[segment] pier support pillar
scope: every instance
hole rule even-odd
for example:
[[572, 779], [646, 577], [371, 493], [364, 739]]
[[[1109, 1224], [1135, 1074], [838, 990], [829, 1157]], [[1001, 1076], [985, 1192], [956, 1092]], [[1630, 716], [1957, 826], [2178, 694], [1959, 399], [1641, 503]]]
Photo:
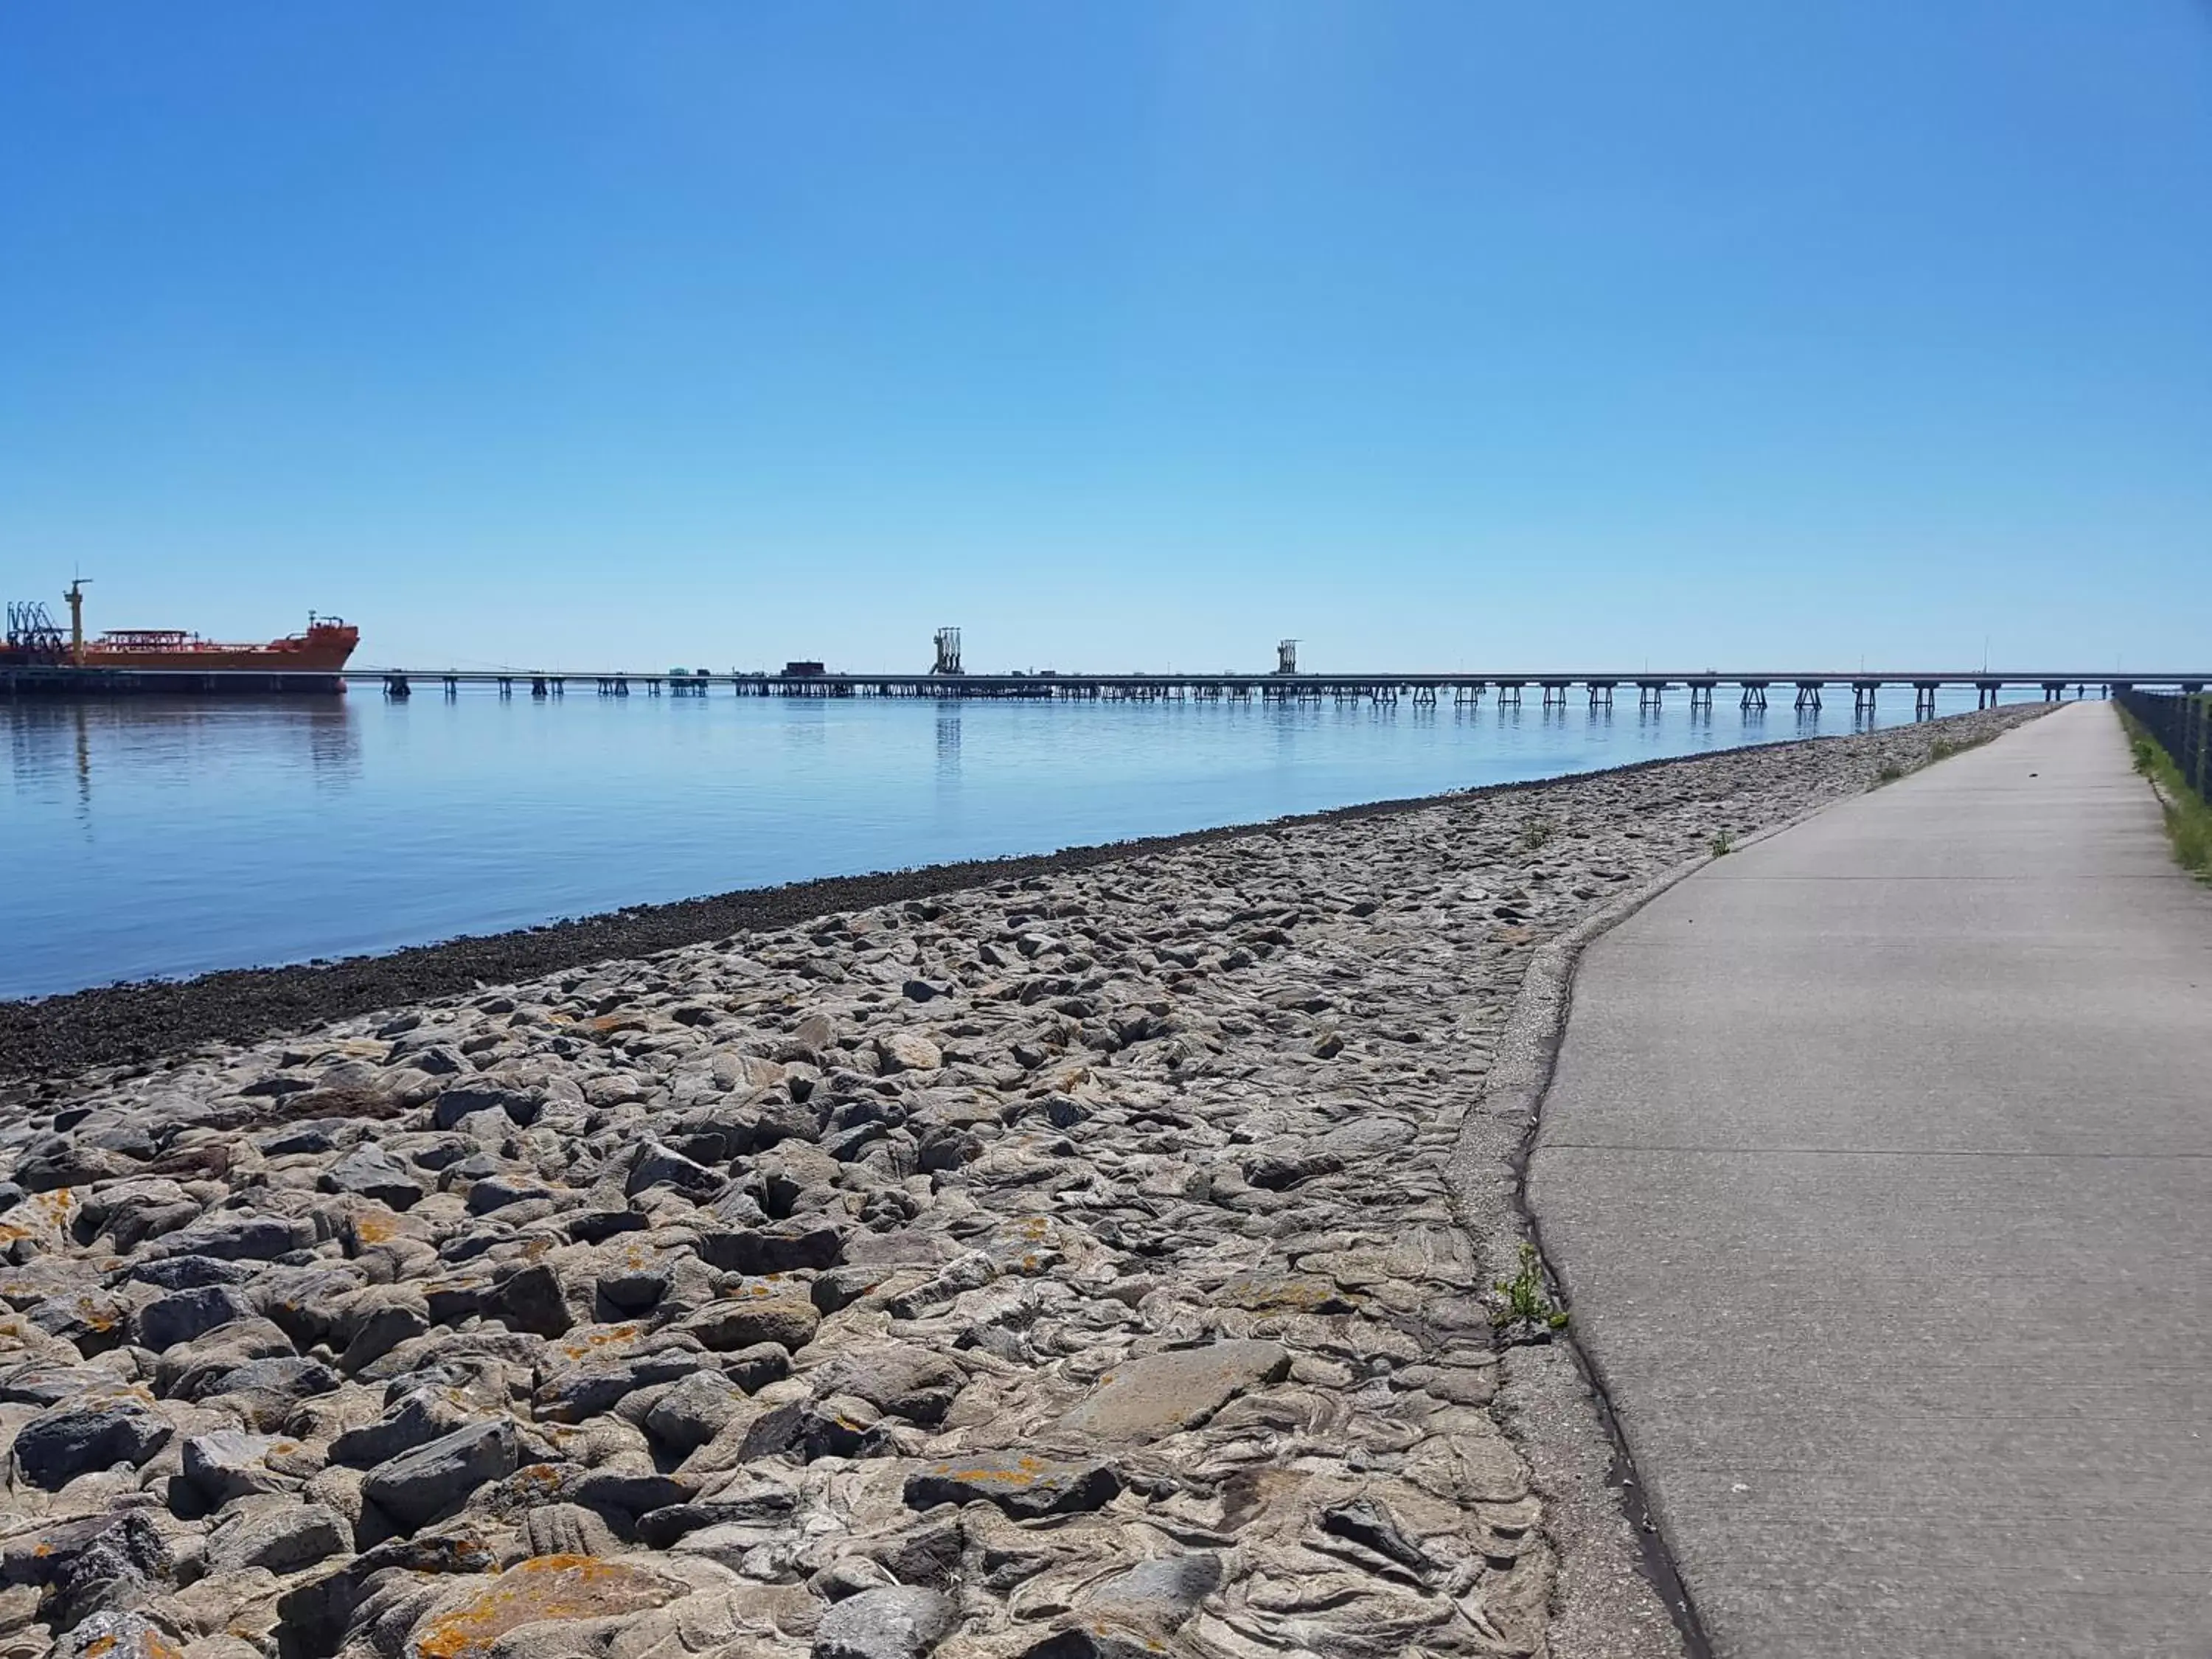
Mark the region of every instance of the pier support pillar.
[[384, 688], [387, 697], [404, 699], [412, 695], [407, 677], [402, 673], [387, 673], [384, 679]]

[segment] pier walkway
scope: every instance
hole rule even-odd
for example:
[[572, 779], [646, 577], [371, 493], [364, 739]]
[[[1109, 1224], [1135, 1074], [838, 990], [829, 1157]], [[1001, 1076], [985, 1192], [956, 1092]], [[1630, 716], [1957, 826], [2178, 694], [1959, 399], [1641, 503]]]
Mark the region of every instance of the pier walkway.
[[420, 687], [455, 697], [464, 687], [493, 688], [501, 696], [564, 700], [571, 690], [602, 696], [881, 698], [1304, 702], [1480, 706], [1490, 696], [1500, 708], [1522, 707], [1525, 696], [1551, 711], [1580, 700], [1593, 712], [1609, 710], [1632, 694], [1640, 712], [1662, 710], [1672, 695], [1694, 710], [1711, 711], [1726, 687], [1745, 713], [1765, 712], [1771, 698], [1787, 698], [1798, 712], [1820, 712], [1826, 696], [1850, 693], [1855, 714], [1875, 714], [1883, 693], [1911, 693], [1916, 717], [1933, 718], [1942, 690], [1972, 690], [1978, 707], [1994, 707], [2008, 691], [2034, 691], [2049, 702], [2162, 688], [2196, 694], [2212, 683], [2212, 671], [1989, 670], [1607, 672], [1162, 673], [850, 673], [794, 664], [781, 673], [675, 668], [656, 672], [623, 669], [349, 667], [339, 672], [81, 668], [58, 662], [13, 663], [0, 651], [0, 697], [144, 693], [343, 692], [349, 684], [380, 684], [386, 697], [406, 700]]
[[2076, 704], [1713, 863], [1595, 943], [1584, 958], [1529, 1177], [1531, 1205], [1571, 1303], [1575, 1331], [1608, 1388], [1652, 1510], [1720, 1659], [2022, 1655], [2190, 1656], [2212, 1653], [2212, 895], [2178, 871], [2112, 712]]

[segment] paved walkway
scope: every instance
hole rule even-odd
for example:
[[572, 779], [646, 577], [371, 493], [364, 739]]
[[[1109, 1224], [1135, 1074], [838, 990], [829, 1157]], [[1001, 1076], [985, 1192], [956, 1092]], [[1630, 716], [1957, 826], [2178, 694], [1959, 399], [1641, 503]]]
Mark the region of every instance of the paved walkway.
[[2179, 873], [2110, 708], [2077, 704], [1716, 863], [1599, 941], [1584, 958], [1529, 1184], [1547, 1251], [1564, 1271], [1579, 1335], [1606, 1376], [1655, 1511], [1723, 1659], [2212, 1656], [2212, 895]]

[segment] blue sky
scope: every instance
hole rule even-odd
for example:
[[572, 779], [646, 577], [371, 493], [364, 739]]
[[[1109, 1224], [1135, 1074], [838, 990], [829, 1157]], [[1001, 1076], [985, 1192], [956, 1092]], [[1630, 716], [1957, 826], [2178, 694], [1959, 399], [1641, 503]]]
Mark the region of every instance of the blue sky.
[[370, 662], [925, 665], [933, 625], [963, 624], [970, 667], [1266, 666], [1287, 633], [1312, 667], [1971, 662], [2201, 666], [2212, 651], [2212, 8], [2197, 0], [1876, 0], [1859, 4], [1142, 3], [27, 3], [0, 8], [0, 588], [47, 598], [78, 568], [94, 578], [94, 622], [265, 637], [320, 606], [356, 619]]

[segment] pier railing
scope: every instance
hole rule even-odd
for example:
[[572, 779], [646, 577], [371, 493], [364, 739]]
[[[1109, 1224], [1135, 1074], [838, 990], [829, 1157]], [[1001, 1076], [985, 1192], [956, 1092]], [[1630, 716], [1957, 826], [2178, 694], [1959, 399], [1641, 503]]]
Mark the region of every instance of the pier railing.
[[2165, 695], [2129, 690], [2118, 694], [2118, 702], [2170, 756], [2185, 783], [2203, 800], [2212, 802], [2212, 699], [2202, 695]]

